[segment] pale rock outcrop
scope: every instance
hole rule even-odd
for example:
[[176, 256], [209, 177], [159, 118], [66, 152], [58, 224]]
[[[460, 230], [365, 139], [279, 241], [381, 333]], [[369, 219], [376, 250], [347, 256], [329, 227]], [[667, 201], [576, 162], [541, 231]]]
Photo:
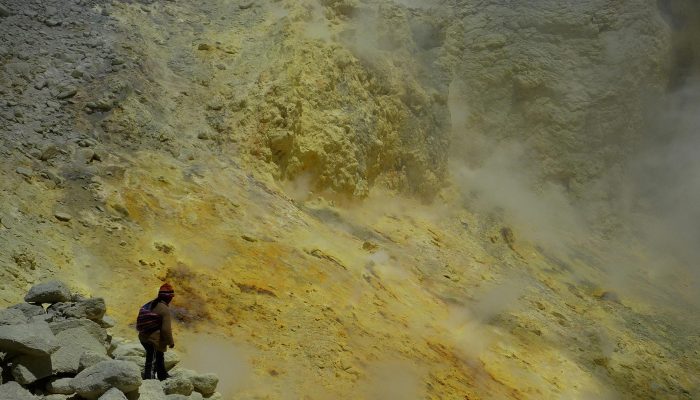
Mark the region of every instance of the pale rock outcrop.
[[138, 389], [141, 384], [141, 373], [137, 365], [130, 362], [115, 360], [101, 362], [80, 372], [73, 380], [72, 385], [77, 394], [88, 399], [96, 399], [111, 388], [116, 388], [126, 393], [131, 392]]

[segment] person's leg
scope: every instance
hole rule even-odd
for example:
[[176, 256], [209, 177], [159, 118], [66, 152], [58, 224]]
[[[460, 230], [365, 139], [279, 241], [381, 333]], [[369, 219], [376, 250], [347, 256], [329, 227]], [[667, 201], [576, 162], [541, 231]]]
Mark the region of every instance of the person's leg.
[[158, 379], [162, 381], [167, 379], [169, 376], [166, 370], [165, 366], [164, 357], [164, 353], [156, 350], [155, 353], [155, 368]]
[[141, 377], [144, 379], [154, 379], [153, 366], [154, 357], [155, 353], [155, 348], [152, 343], [144, 342], [140, 342], [144, 348], [146, 352], [146, 357], [143, 376]]

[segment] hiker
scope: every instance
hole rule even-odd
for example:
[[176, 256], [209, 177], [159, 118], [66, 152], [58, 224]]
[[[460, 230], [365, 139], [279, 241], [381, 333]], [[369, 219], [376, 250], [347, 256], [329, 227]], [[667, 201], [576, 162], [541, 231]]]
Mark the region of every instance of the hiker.
[[174, 296], [174, 290], [170, 284], [166, 283], [160, 287], [157, 298], [143, 305], [139, 311], [136, 327], [139, 332], [139, 339], [141, 343], [146, 351], [146, 358], [143, 379], [158, 379], [162, 381], [168, 378], [169, 376], [165, 368], [164, 355], [168, 347], [173, 349], [174, 343], [171, 326], [171, 318], [170, 311], [168, 306]]

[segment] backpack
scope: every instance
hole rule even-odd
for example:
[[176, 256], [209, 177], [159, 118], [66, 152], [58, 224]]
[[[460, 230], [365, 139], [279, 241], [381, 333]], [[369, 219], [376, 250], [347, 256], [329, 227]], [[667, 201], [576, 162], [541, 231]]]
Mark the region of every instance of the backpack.
[[156, 331], [161, 328], [162, 321], [162, 317], [151, 309], [153, 302], [148, 302], [141, 307], [139, 311], [136, 323], [136, 328], [139, 333], [151, 333]]

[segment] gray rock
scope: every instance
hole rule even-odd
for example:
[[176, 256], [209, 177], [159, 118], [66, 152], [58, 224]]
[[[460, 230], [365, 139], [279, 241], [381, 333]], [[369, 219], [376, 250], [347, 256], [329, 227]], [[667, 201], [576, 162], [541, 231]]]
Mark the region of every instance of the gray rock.
[[50, 329], [48, 324], [44, 322], [36, 322], [30, 324], [10, 325], [0, 326], [0, 351], [10, 354], [23, 354], [39, 356], [48, 356], [58, 349], [56, 338]]
[[165, 396], [166, 400], [189, 400], [189, 397], [184, 395], [178, 394], [170, 394], [170, 395]]
[[55, 303], [69, 301], [70, 299], [70, 291], [66, 285], [59, 281], [51, 281], [33, 286], [25, 297], [24, 300], [29, 303]]
[[180, 394], [185, 396], [189, 396], [193, 392], [194, 388], [192, 382], [184, 376], [173, 376], [165, 381], [164, 380], [163, 387], [165, 394]]
[[62, 212], [56, 212], [55, 214], [54, 212], [54, 217], [58, 220], [63, 222], [67, 222], [71, 220], [72, 218], [72, 216], [70, 214]]
[[34, 172], [30, 169], [25, 167], [17, 167], [15, 171], [17, 173], [24, 176], [29, 178], [32, 177], [33, 173]]
[[80, 357], [79, 366], [79, 370], [83, 370], [101, 362], [110, 360], [110, 357], [104, 354], [100, 354], [87, 351]]
[[102, 320], [106, 311], [106, 306], [103, 298], [92, 298], [72, 303], [57, 303], [48, 308], [47, 311], [55, 315], [55, 320], [70, 319], [88, 319], [96, 322]]
[[180, 354], [176, 351], [174, 350], [170, 350], [165, 353], [164, 358], [164, 359], [166, 370], [170, 371], [172, 369], [177, 365], [178, 365], [181, 360]]
[[115, 360], [101, 362], [80, 372], [73, 380], [72, 385], [78, 395], [90, 400], [96, 399], [113, 387], [118, 389], [125, 393], [131, 392], [139, 388], [142, 383], [140, 369], [135, 365], [128, 362]]
[[201, 394], [197, 392], [193, 392], [188, 398], [188, 400], [203, 400], [204, 398], [205, 397]]
[[209, 400], [221, 400], [223, 399], [223, 395], [220, 394], [222, 393], [217, 392], [213, 394], [210, 396], [206, 398]]
[[52, 375], [52, 366], [51, 357], [47, 355], [37, 356], [22, 355], [13, 359], [12, 375], [17, 382], [23, 385], [29, 385], [40, 379], [48, 377]]
[[69, 399], [69, 395], [59, 394], [51, 394], [43, 397], [43, 400], [67, 400]]
[[104, 344], [97, 339], [89, 332], [85, 329], [81, 327], [69, 329], [59, 332], [56, 337], [59, 348], [51, 355], [51, 359], [54, 374], [67, 373], [77, 373], [80, 369], [80, 362], [83, 355], [87, 352], [106, 356], [106, 350]]
[[99, 400], [127, 400], [127, 397], [120, 390], [115, 388], [111, 388], [101, 396], [100, 395]]
[[115, 320], [111, 317], [107, 316], [103, 316], [102, 320], [96, 322], [103, 328], [111, 328], [115, 326], [116, 324], [116, 320]]
[[123, 356], [119, 357], [116, 357], [115, 359], [132, 363], [140, 367], [141, 368], [144, 366], [145, 362], [145, 357], [133, 356]]
[[56, 96], [59, 99], [65, 99], [70, 98], [76, 95], [77, 93], [77, 89], [75, 88], [68, 88], [58, 93]]
[[155, 380], [144, 380], [139, 390], [139, 400], [165, 400], [166, 396], [164, 392], [162, 382]]
[[212, 373], [208, 373], [204, 374], [199, 374], [194, 376], [190, 379], [193, 385], [195, 391], [207, 396], [211, 395], [216, 392], [217, 384], [218, 386], [219, 379], [217, 375]]
[[36, 400], [37, 398], [28, 391], [22, 387], [19, 383], [15, 382], [9, 382], [0, 386], [0, 400]]
[[59, 378], [50, 381], [47, 385], [46, 390], [48, 393], [55, 394], [71, 395], [75, 392], [71, 384], [72, 382], [72, 378]]
[[60, 150], [57, 146], [53, 145], [49, 145], [42, 151], [39, 158], [43, 161], [47, 161], [57, 156], [62, 153], [61, 152]]
[[10, 325], [25, 324], [29, 321], [22, 311], [18, 309], [4, 309], [0, 311], [0, 325]]
[[111, 354], [114, 359], [119, 358], [131, 356], [145, 357], [145, 350], [140, 343], [135, 343], [132, 342], [128, 343], [124, 343], [120, 344], [113, 350]]
[[12, 15], [11, 11], [6, 7], [4, 5], [0, 4], [0, 18], [2, 18], [7, 17]]
[[37, 316], [41, 316], [46, 315], [46, 311], [41, 306], [25, 303], [22, 303], [11, 306], [9, 309], [18, 310], [22, 312], [27, 318], [31, 318]]
[[86, 330], [96, 339], [106, 346], [109, 342], [109, 336], [104, 328], [103, 328], [95, 322], [85, 318], [81, 319], [75, 319], [52, 322], [48, 325], [55, 335], [63, 331], [76, 328], [82, 328]]

